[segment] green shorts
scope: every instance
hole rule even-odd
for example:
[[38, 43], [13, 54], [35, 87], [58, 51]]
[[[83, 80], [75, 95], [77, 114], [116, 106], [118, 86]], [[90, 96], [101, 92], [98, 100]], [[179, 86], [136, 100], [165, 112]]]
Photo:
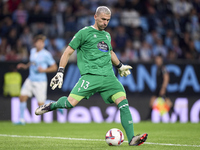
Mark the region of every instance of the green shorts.
[[126, 94], [123, 86], [122, 85], [114, 75], [112, 76], [104, 76], [87, 74], [82, 76], [81, 77], [72, 90], [69, 96], [79, 101], [83, 99], [83, 98], [88, 99], [89, 99], [89, 97], [98, 92], [106, 103], [113, 103], [117, 99], [120, 97], [125, 96], [126, 98]]

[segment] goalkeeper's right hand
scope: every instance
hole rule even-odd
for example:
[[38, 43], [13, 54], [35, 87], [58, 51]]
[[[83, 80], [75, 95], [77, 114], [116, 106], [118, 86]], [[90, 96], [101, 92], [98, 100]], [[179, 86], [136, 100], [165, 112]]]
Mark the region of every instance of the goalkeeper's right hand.
[[60, 67], [58, 70], [57, 74], [53, 77], [50, 83], [50, 87], [52, 88], [53, 91], [58, 85], [58, 88], [61, 88], [63, 83], [63, 78], [64, 68]]

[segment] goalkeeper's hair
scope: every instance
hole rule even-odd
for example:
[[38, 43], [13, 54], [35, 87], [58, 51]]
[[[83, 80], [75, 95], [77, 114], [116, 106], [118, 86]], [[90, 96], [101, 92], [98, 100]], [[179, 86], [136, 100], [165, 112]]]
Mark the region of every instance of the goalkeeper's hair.
[[96, 13], [94, 14], [99, 15], [101, 13], [108, 14], [106, 15], [111, 15], [111, 12], [109, 8], [105, 6], [100, 6], [96, 9]]

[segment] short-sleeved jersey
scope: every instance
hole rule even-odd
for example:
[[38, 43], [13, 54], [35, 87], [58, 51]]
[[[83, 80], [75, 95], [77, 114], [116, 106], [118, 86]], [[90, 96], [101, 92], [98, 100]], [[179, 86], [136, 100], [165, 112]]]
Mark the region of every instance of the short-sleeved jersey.
[[42, 73], [38, 72], [38, 68], [40, 67], [44, 69], [45, 69], [54, 64], [55, 64], [55, 61], [50, 53], [45, 49], [40, 50], [42, 51], [37, 52], [36, 48], [32, 48], [30, 52], [30, 62], [31, 64], [29, 70], [29, 76], [28, 78], [32, 81], [47, 81], [47, 78], [46, 73]]
[[69, 44], [69, 46], [73, 48], [75, 50], [77, 50], [77, 64], [81, 75], [87, 74], [104, 75], [114, 75], [113, 69], [112, 68], [111, 55], [110, 51], [112, 50], [111, 42], [111, 38], [109, 33], [105, 31], [100, 31], [96, 29], [91, 26], [88, 26], [78, 31]]

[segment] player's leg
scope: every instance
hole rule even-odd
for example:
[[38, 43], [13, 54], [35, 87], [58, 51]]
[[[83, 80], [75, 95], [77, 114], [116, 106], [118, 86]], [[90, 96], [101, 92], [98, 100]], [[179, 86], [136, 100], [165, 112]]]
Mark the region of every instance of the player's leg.
[[[115, 104], [117, 105], [119, 110], [120, 110], [120, 115], [121, 123], [126, 133], [128, 140], [129, 144], [131, 140], [134, 135], [134, 129], [133, 125], [132, 116], [130, 112], [129, 107], [128, 101], [125, 96], [122, 96], [120, 97], [115, 100]], [[113, 97], [116, 95], [111, 96]]]
[[[33, 86], [33, 94], [36, 98], [38, 102], [38, 105], [41, 106], [45, 104], [48, 104], [52, 102], [56, 102], [57, 101], [50, 100], [46, 100], [47, 98], [47, 82], [45, 81], [41, 82], [32, 82]], [[62, 114], [63, 114], [63, 110], [62, 109], [58, 109], [58, 111]]]
[[[55, 103], [57, 101], [53, 100], [46, 100], [44, 104]], [[65, 113], [63, 112], [65, 111], [61, 108], [56, 110], [62, 114]]]
[[[93, 87], [95, 90], [96, 86], [94, 86], [99, 84], [94, 82], [96, 79], [99, 83], [100, 81], [101, 80], [97, 80], [98, 79], [94, 76], [89, 75], [85, 75], [83, 76], [82, 76], [72, 90], [69, 96], [68, 97], [64, 96], [60, 98], [54, 103], [52, 103], [45, 105], [42, 106], [37, 109], [36, 109], [35, 113], [36, 115], [40, 115], [49, 111], [51, 111], [59, 108], [63, 108], [67, 109], [72, 108], [78, 104], [83, 98], [89, 98], [93, 93]], [[81, 96], [84, 95], [86, 96]]]
[[26, 79], [22, 86], [19, 98], [20, 100], [20, 109], [19, 107], [20, 111], [20, 118], [19, 122], [18, 122], [15, 124], [20, 124], [24, 125], [25, 123], [24, 113], [26, 108], [27, 108], [27, 102], [28, 98], [32, 96], [31, 89], [32, 89], [31, 85], [31, 81], [28, 79]]
[[66, 97], [67, 96], [62, 96], [64, 97], [59, 98], [57, 102], [52, 103], [50, 107], [52, 111], [53, 110], [60, 108], [66, 108], [66, 109], [75, 107], [79, 102], [79, 101], [74, 98], [70, 96]]
[[105, 77], [103, 81], [103, 86], [99, 92], [106, 103], [112, 103], [114, 102], [118, 107], [120, 111], [120, 115], [121, 123], [126, 133], [128, 139], [129, 145], [139, 145], [146, 140], [147, 136], [147, 134], [144, 134], [140, 136], [134, 136], [134, 131], [132, 117], [131, 113], [130, 113], [128, 101], [126, 98], [126, 94], [123, 86], [122, 85], [115, 76], [110, 76], [106, 77]]
[[[118, 98], [115, 101], [115, 103], [118, 107], [120, 111], [120, 113], [121, 123], [126, 133], [128, 140], [128, 142], [130, 146], [138, 146], [142, 144], [146, 141], [148, 135], [149, 134], [145, 133], [141, 135], [138, 135], [134, 136], [134, 131], [132, 117], [131, 113], [130, 113], [128, 101], [125, 96], [122, 96]], [[113, 96], [115, 96], [114, 94]]]
[[49, 103], [50, 104], [45, 104], [37, 108], [35, 112], [36, 115], [41, 115], [47, 112], [52, 111], [54, 110], [63, 108], [68, 109], [75, 107], [78, 103], [79, 101], [69, 96], [69, 97], [64, 96], [60, 98], [59, 97], [58, 101]]
[[153, 105], [157, 97], [158, 96], [152, 95], [154, 96], [151, 96], [149, 104], [149, 108], [147, 116], [145, 119], [146, 120], [151, 120], [151, 116], [152, 110]]
[[27, 104], [28, 96], [26, 95], [20, 95], [19, 99], [20, 97], [20, 119], [18, 123], [16, 124], [25, 124], [24, 114], [26, 107], [27, 109]]
[[93, 95], [98, 87], [99, 86], [100, 86], [101, 81], [100, 76], [90, 75], [85, 75], [83, 76], [82, 76], [72, 90], [69, 96], [67, 97], [61, 97], [56, 103], [52, 103], [50, 107], [53, 110], [59, 108], [72, 108], [77, 105], [79, 101], [80, 101], [84, 98], [88, 99], [91, 95]]
[[171, 98], [165, 97], [166, 104], [169, 106], [170, 109], [173, 105], [172, 101], [169, 99]]
[[[46, 100], [47, 96], [47, 82], [34, 82], [33, 84], [34, 86], [33, 93], [36, 98], [38, 102], [38, 105], [41, 106], [45, 104], [53, 103], [51, 104], [52, 110], [54, 110], [58, 108], [65, 108], [65, 104], [66, 105], [68, 106], [69, 105], [65, 103], [68, 103], [68, 99], [70, 99], [66, 97], [62, 97], [57, 100], [59, 101]], [[70, 105], [68, 108], [71, 107]]]
[[158, 96], [153, 95], [152, 97], [151, 95], [149, 106], [152, 108], [155, 101], [157, 97]]
[[41, 81], [43, 82], [36, 81], [38, 82], [32, 82], [33, 87], [32, 90], [33, 94], [37, 100], [38, 101], [38, 105], [40, 106], [44, 105], [47, 97], [47, 82], [45, 81]]
[[151, 97], [149, 103], [149, 108], [147, 116], [145, 119], [146, 120], [151, 120], [151, 114], [153, 109], [152, 108], [155, 101], [159, 95], [160, 91], [160, 89], [158, 86], [155, 91]]

